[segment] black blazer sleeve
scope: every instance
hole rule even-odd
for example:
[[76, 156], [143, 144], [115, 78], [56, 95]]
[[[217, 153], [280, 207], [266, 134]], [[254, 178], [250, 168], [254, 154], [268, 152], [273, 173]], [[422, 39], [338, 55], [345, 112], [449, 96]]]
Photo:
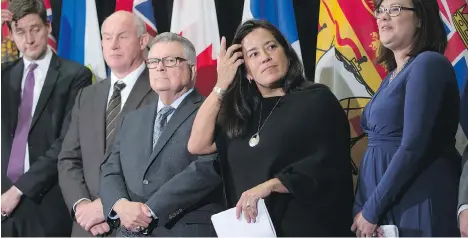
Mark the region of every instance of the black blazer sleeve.
[[313, 141], [305, 141], [303, 147], [307, 152], [305, 157], [299, 159], [285, 168], [276, 176], [295, 198], [306, 200], [316, 199], [325, 195], [333, 196], [333, 191], [341, 189], [352, 189], [350, 153], [350, 130], [348, 121], [343, 109], [338, 101], [328, 88], [317, 84], [310, 92], [306, 92], [302, 102], [296, 103], [309, 103], [307, 120], [314, 125], [309, 132], [315, 135]]
[[[69, 90], [69, 95], [68, 100], [65, 105], [65, 118], [61, 130], [60, 136], [45, 153], [44, 155], [37, 158], [36, 162], [32, 164], [29, 170], [19, 178], [15, 185], [24, 195], [34, 200], [39, 201], [42, 197], [51, 187], [57, 183], [58, 177], [57, 162], [58, 156], [61, 150], [63, 139], [69, 127], [71, 116], [70, 112], [75, 102], [75, 99], [79, 91], [92, 83], [92, 74], [90, 70], [84, 66], [81, 67], [71, 83]], [[64, 67], [59, 70], [71, 70], [68, 68]]]

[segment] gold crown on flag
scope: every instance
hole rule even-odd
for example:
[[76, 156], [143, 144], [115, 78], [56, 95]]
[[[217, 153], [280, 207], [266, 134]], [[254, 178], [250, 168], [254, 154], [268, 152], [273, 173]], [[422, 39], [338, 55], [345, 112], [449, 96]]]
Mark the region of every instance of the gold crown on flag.
[[468, 12], [464, 11], [468, 9], [468, 4], [465, 4], [455, 11], [452, 17], [453, 22], [455, 27], [466, 47], [468, 48]]

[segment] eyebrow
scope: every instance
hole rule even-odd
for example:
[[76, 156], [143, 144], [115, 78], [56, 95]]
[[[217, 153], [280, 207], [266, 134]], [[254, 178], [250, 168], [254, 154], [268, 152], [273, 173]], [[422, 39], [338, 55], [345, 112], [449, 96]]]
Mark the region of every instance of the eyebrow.
[[[389, 5], [388, 6], [388, 7], [397, 6], [403, 6], [403, 4], [399, 3], [393, 3]], [[385, 7], [382, 3], [380, 6], [381, 7]]]
[[[111, 36], [113, 35], [113, 33], [107, 32], [103, 32], [102, 34], [104, 35]], [[116, 34], [118, 36], [123, 34], [127, 34], [129, 32], [127, 31], [122, 31], [124, 32], [120, 32]]]
[[[15, 30], [22, 30], [26, 28], [24, 27], [19, 27], [17, 23], [14, 24], [15, 26]], [[40, 27], [40, 25], [38, 24], [34, 24], [30, 26], [29, 27], [29, 28]], [[13, 24], [11, 25], [13, 26]]]
[[[273, 43], [271, 42], [276, 43], [276, 41], [274, 40], [270, 40], [266, 42], [265, 41], [264, 46], [270, 44], [268, 43]], [[247, 50], [247, 54], [249, 52], [257, 49], [257, 47], [253, 47], [253, 48]]]

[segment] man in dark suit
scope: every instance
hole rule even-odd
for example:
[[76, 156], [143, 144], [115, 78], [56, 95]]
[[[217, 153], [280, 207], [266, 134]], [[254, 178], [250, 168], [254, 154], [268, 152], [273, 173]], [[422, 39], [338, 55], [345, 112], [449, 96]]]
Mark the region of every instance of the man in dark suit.
[[[460, 230], [463, 237], [468, 237], [468, 163], [466, 163], [468, 159], [468, 145], [467, 145], [463, 154], [463, 167], [462, 174], [460, 179], [459, 192], [459, 204], [458, 209]], [[463, 89], [461, 93], [461, 103], [460, 118], [460, 122], [462, 129], [468, 138], [468, 72], [466, 75]]]
[[69, 112], [73, 106], [77, 94], [80, 89], [91, 84], [92, 74], [87, 68], [74, 62], [59, 58], [47, 47], [48, 35], [51, 31], [50, 23], [47, 19], [45, 6], [41, 0], [16, 0], [10, 2], [9, 9], [13, 15], [9, 24], [13, 39], [24, 56], [16, 61], [2, 64], [2, 78], [1, 82], [2, 92], [2, 193], [1, 197], [2, 227], [2, 236], [69, 236], [72, 223], [61, 194], [57, 181], [57, 156], [61, 148], [61, 133], [65, 133], [69, 123]]
[[147, 66], [150, 70], [150, 84], [159, 96], [158, 102], [139, 109], [125, 116], [121, 123], [119, 133], [115, 141], [110, 155], [101, 166], [101, 195], [105, 213], [110, 224], [116, 226], [120, 223], [119, 233], [124, 236], [143, 235], [137, 232], [146, 232], [153, 236], [216, 236], [211, 223], [210, 216], [221, 210], [220, 202], [220, 178], [214, 167], [215, 154], [201, 157], [190, 154], [186, 148], [196, 113], [204, 99], [194, 87], [196, 75], [196, 55], [194, 46], [186, 39], [174, 33], [162, 33], [155, 38], [147, 60]]
[[109, 227], [104, 218], [101, 200], [99, 194], [99, 186], [100, 166], [118, 131], [116, 127], [123, 116], [141, 106], [157, 100], [157, 96], [150, 87], [148, 73], [144, 61], [144, 53], [149, 39], [144, 22], [130, 12], [120, 11], [108, 17], [104, 22], [102, 28], [102, 42], [104, 57], [111, 70], [111, 77], [81, 91], [76, 99], [76, 103], [72, 111], [70, 127], [64, 140], [58, 162], [59, 174], [59, 182], [66, 202], [72, 215], [75, 219], [72, 236], [86, 236], [104, 234], [109, 233]]

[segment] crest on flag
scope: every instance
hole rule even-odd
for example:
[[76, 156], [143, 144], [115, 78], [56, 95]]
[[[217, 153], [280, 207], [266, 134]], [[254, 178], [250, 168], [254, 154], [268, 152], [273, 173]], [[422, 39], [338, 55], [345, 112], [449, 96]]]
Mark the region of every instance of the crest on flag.
[[353, 174], [357, 175], [360, 162], [367, 145], [367, 140], [363, 131], [360, 126], [360, 118], [364, 108], [379, 86], [386, 73], [385, 68], [374, 64], [379, 44], [377, 27], [373, 12], [374, 7], [371, 0], [364, 0], [359, 2], [346, 0], [321, 0], [319, 19], [316, 54], [316, 65], [315, 82], [327, 85], [339, 100], [348, 117], [351, 130], [351, 159], [354, 169]]
[[[456, 73], [459, 89], [463, 89], [465, 75], [468, 74], [468, 8], [466, 0], [438, 0], [438, 3], [440, 11], [440, 16], [444, 24], [447, 35], [447, 48], [444, 55], [451, 61]], [[460, 127], [456, 137], [456, 143], [457, 149], [461, 152], [463, 151], [468, 141]]]
[[456, 73], [459, 86], [459, 88], [462, 88], [462, 83], [467, 72], [468, 64], [468, 11], [467, 2], [464, 0], [438, 0], [440, 15], [446, 29], [448, 45], [444, 55], [451, 61]]

